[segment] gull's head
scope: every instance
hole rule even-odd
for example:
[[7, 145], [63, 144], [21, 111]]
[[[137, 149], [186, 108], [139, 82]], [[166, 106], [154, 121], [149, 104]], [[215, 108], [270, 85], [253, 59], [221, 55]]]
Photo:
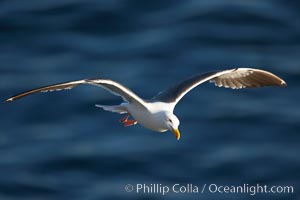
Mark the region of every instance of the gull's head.
[[173, 132], [177, 140], [181, 139], [180, 138], [180, 133], [178, 129], [180, 122], [178, 118], [172, 113], [167, 113], [166, 115], [165, 124], [167, 125], [168, 129], [169, 130]]

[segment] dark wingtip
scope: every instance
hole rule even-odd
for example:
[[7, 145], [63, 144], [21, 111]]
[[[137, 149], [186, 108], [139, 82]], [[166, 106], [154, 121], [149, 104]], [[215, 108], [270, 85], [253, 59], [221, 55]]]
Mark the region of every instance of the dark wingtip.
[[287, 84], [283, 79], [280, 85], [282, 87], [287, 87]]
[[7, 103], [9, 103], [13, 101], [15, 99], [11, 98], [9, 98], [4, 101]]

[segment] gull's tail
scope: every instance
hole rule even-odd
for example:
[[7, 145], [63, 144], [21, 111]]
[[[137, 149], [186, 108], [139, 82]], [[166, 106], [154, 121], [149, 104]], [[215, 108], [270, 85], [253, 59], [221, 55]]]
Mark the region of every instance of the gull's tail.
[[110, 106], [106, 105], [102, 105], [96, 104], [95, 106], [99, 108], [103, 108], [102, 109], [107, 111], [114, 112], [121, 114], [125, 114], [128, 113], [126, 107], [125, 107], [121, 105]]

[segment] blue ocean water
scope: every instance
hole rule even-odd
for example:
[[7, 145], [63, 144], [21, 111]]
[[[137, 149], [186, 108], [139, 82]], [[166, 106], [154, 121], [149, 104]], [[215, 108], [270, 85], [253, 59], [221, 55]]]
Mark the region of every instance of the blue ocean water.
[[[262, 68], [281, 76], [288, 84], [288, 88], [268, 88], [237, 90], [217, 88], [212, 84], [203, 84], [185, 96], [176, 108], [175, 113], [180, 119], [181, 140], [177, 142], [172, 133], [156, 133], [139, 126], [124, 128], [118, 121], [121, 116], [95, 108], [93, 104], [119, 104], [121, 99], [98, 88], [83, 86], [72, 90], [53, 93], [37, 94], [12, 103], [1, 103], [0, 162], [0, 199], [9, 200], [30, 199], [82, 199], [86, 200], [111, 199], [300, 199], [300, 170], [300, 107], [299, 103], [300, 69], [299, 63], [300, 51], [300, 2], [294, 1], [270, 0], [266, 1], [204, 0], [183, 1], [91, 0], [34, 1], [2, 0], [0, 4], [0, 88], [2, 100], [22, 91], [49, 84], [86, 78], [108, 78], [116, 80], [129, 87], [143, 98], [150, 98], [161, 90], [191, 75], [214, 70], [241, 67]], [[196, 194], [181, 193], [155, 194], [128, 192], [124, 189], [127, 184], [160, 184], [170, 186], [177, 183], [198, 185], [200, 191], [203, 184], [242, 185], [294, 186], [294, 194], [226, 194], [205, 192]]]

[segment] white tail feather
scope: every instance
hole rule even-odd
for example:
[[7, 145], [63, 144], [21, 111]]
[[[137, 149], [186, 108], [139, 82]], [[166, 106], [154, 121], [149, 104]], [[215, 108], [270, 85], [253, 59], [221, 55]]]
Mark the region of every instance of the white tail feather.
[[102, 109], [107, 111], [114, 112], [121, 114], [123, 114], [127, 113], [127, 109], [123, 106], [119, 105], [114, 106], [102, 105], [96, 104], [95, 106], [99, 108], [103, 108]]

